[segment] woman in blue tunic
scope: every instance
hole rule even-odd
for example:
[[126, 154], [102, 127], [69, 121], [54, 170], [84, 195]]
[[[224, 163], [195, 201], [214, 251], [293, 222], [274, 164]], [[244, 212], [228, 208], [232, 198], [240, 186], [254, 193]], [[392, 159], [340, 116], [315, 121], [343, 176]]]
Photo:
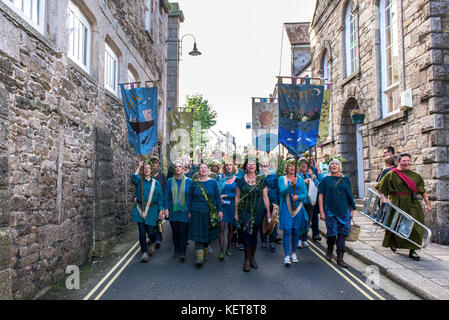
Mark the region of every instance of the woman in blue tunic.
[[320, 219], [325, 221], [327, 232], [327, 246], [326, 260], [332, 261], [333, 249], [336, 242], [337, 247], [337, 264], [345, 268], [349, 267], [343, 260], [345, 249], [345, 239], [350, 230], [350, 222], [353, 217], [356, 207], [353, 196], [350, 179], [348, 177], [341, 174], [342, 166], [341, 162], [337, 159], [332, 159], [329, 163], [330, 175], [324, 178], [319, 185], [318, 194], [318, 198], [320, 210]]
[[[139, 237], [139, 241], [142, 253], [141, 262], [145, 263], [149, 260], [149, 256], [146, 238], [146, 234], [150, 238], [154, 231], [154, 228], [158, 219], [162, 220], [164, 214], [163, 207], [163, 196], [161, 187], [158, 181], [151, 177], [151, 166], [148, 162], [144, 165], [143, 161], [139, 161], [139, 164], [135, 172], [131, 177], [131, 181], [136, 187], [136, 198], [137, 202], [132, 209], [132, 221], [138, 223]], [[139, 173], [143, 165], [144, 169], [143, 190], [143, 197], [144, 201], [142, 203], [142, 180]]]
[[220, 250], [219, 259], [222, 260], [225, 258], [224, 244], [225, 246], [225, 231], [227, 226], [227, 239], [226, 256], [232, 256], [231, 247], [233, 238], [234, 228], [236, 224], [235, 215], [235, 204], [236, 182], [236, 173], [237, 171], [233, 162], [229, 160], [223, 167], [222, 172], [217, 179], [217, 180], [221, 195], [221, 199], [223, 207], [223, 218], [221, 223], [220, 236]]
[[180, 257], [181, 262], [184, 262], [186, 258], [186, 248], [188, 233], [189, 220], [188, 216], [191, 199], [191, 190], [192, 180], [184, 175], [183, 165], [181, 161], [176, 161], [174, 164], [174, 176], [168, 179], [166, 186], [164, 201], [164, 205], [166, 217], [169, 219], [172, 230], [172, 234], [174, 246], [174, 257]]
[[[208, 251], [208, 244], [219, 237], [220, 229], [219, 224], [223, 216], [221, 199], [217, 181], [208, 177], [209, 171], [207, 164], [203, 163], [199, 165], [199, 176], [198, 180], [193, 180], [191, 190], [192, 200], [190, 204], [189, 217], [190, 220], [188, 238], [195, 242], [196, 252], [196, 262], [197, 266], [201, 266], [206, 259]], [[216, 226], [211, 224], [211, 216], [216, 222]]]
[[[280, 229], [283, 230], [283, 243], [285, 256], [284, 259], [284, 265], [289, 266], [292, 262], [296, 263], [299, 261], [296, 252], [298, 241], [301, 235], [308, 233], [309, 220], [307, 212], [304, 206], [304, 203], [307, 198], [307, 190], [304, 180], [295, 175], [295, 171], [297, 171], [296, 160], [290, 160], [286, 163], [285, 170], [285, 175], [279, 178], [279, 185], [281, 202], [279, 211], [280, 219]], [[290, 257], [290, 248], [292, 252]]]
[[[270, 206], [270, 212], [272, 212], [273, 204], [279, 205], [280, 192], [278, 182], [278, 176], [276, 172], [271, 168], [270, 163], [270, 158], [266, 157], [261, 157], [260, 164], [260, 175], [265, 176], [267, 184], [268, 195]], [[260, 234], [262, 245], [262, 249], [267, 249], [267, 244], [268, 242], [271, 253], [276, 251], [275, 241], [278, 234], [277, 231], [278, 227], [276, 222], [274, 229], [270, 235], [264, 234], [262, 231]]]
[[249, 159], [246, 157], [243, 168], [246, 173], [243, 177], [237, 180], [236, 186], [235, 209], [235, 218], [238, 224], [239, 236], [242, 240], [244, 248], [245, 256], [243, 267], [243, 272], [249, 272], [251, 267], [255, 269], [259, 267], [255, 260], [255, 255], [257, 247], [257, 235], [262, 225], [265, 212], [267, 213], [267, 217], [271, 218], [267, 186], [266, 181], [264, 176], [259, 176], [255, 173], [259, 171], [257, 159]]

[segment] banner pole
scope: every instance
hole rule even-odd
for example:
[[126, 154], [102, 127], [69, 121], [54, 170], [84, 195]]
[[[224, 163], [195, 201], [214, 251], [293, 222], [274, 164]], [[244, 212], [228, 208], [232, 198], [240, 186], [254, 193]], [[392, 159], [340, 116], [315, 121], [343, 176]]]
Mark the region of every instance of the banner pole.
[[[298, 156], [295, 156], [295, 172], [294, 179], [296, 179], [297, 175], [297, 168]], [[295, 196], [296, 190], [296, 184], [294, 184], [293, 187], [293, 196]], [[293, 210], [295, 210], [295, 201], [293, 198]]]
[[[144, 168], [145, 164], [144, 163], [141, 169], [141, 208], [143, 211], [144, 207], [144, 200], [143, 191], [144, 175]], [[144, 161], [142, 159], [142, 155], [139, 156], [140, 161]]]

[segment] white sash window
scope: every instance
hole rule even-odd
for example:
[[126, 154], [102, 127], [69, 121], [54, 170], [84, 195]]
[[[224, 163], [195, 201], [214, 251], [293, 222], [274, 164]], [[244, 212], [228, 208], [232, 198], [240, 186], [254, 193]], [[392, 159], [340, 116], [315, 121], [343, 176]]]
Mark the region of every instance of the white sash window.
[[348, 6], [346, 10], [345, 23], [345, 50], [346, 58], [345, 56], [346, 62], [346, 77], [350, 76], [351, 74], [355, 72], [356, 60], [356, 48], [355, 25], [355, 17], [351, 10], [353, 10], [352, 1], [351, 1]]
[[152, 0], [145, 0], [145, 29], [151, 36], [152, 32], [152, 9], [153, 5]]
[[104, 68], [105, 72], [105, 83], [104, 81], [105, 88], [115, 95], [117, 95], [118, 67], [118, 60], [117, 56], [107, 43], [105, 46], [105, 64]]
[[137, 81], [136, 78], [133, 73], [129, 68], [128, 71], [128, 83], [135, 83]]
[[78, 7], [71, 2], [69, 2], [68, 11], [69, 9], [68, 20], [69, 37], [68, 40], [68, 56], [80, 66], [87, 72], [89, 73], [90, 59], [91, 35], [91, 28], [89, 23]]
[[381, 59], [382, 99], [382, 111], [384, 117], [396, 112], [399, 111], [399, 83], [400, 79], [399, 60], [399, 39], [397, 1], [395, 0], [381, 0], [379, 8], [380, 10], [380, 29], [381, 51]]
[[45, 0], [5, 0], [6, 4], [16, 12], [26, 21], [35, 28], [41, 33], [44, 34], [44, 28], [45, 6]]

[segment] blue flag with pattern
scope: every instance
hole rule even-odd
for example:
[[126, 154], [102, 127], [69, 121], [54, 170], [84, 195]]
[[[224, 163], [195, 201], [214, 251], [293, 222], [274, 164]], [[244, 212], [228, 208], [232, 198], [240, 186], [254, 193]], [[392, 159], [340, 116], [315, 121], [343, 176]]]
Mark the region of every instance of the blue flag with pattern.
[[278, 138], [280, 143], [285, 146], [292, 155], [300, 157], [306, 151], [313, 147], [317, 144], [319, 124], [320, 124], [321, 108], [323, 101], [324, 86], [320, 85], [310, 85], [310, 79], [306, 79], [306, 83], [302, 85], [288, 84], [278, 83], [279, 105], [279, 133]]
[[130, 145], [133, 146], [137, 154], [148, 154], [158, 142], [157, 118], [158, 98], [158, 94], [157, 87], [125, 89], [123, 84], [121, 84], [121, 92], [125, 111], [128, 130], [128, 137]]

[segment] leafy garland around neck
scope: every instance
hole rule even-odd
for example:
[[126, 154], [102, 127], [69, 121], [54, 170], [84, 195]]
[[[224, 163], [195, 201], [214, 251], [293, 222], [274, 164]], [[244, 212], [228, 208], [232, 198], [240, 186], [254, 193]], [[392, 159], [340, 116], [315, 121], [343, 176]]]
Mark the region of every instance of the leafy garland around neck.
[[[239, 228], [241, 231], [245, 231], [249, 225], [250, 229], [250, 234], [253, 234], [253, 227], [256, 220], [260, 202], [262, 198], [262, 191], [265, 186], [266, 177], [261, 175], [262, 176], [257, 176], [255, 185], [249, 185], [244, 187], [249, 189], [247, 191], [241, 190], [241, 195], [242, 195], [238, 204], [238, 227], [235, 232], [237, 232]], [[244, 218], [248, 213], [249, 211], [249, 217], [248, 221], [245, 226], [243, 226]]]
[[194, 180], [197, 186], [200, 190], [203, 196], [207, 202], [210, 210], [210, 223], [213, 228], [220, 226], [220, 222], [218, 214], [218, 210], [217, 206], [214, 205], [211, 200], [208, 196], [202, 184], [198, 183], [201, 181], [197, 180]]

